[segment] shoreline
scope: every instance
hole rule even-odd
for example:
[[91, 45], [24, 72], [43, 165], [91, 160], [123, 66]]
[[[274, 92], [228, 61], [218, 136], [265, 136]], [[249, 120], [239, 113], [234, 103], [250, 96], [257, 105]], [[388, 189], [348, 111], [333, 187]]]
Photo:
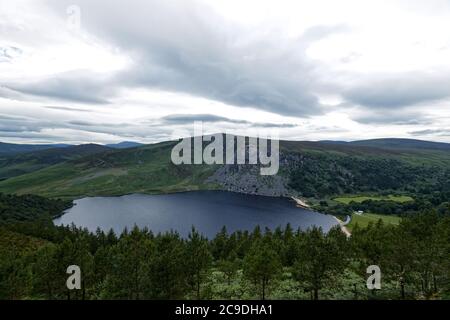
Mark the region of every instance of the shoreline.
[[350, 231], [348, 230], [346, 226], [342, 225], [343, 223], [343, 221], [339, 219], [335, 216], [333, 214], [333, 216], [338, 223], [339, 223], [341, 231], [347, 236], [348, 239], [351, 235]]
[[293, 196], [289, 197], [296, 202], [297, 206], [298, 207], [306, 209], [311, 209], [311, 208], [307, 203], [300, 199]]

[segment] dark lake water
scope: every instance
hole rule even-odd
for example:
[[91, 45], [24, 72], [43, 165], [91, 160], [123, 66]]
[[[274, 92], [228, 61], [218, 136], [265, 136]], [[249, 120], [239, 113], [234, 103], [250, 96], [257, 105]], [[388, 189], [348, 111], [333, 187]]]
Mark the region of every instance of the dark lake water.
[[253, 230], [255, 226], [267, 227], [274, 229], [278, 226], [285, 227], [288, 222], [295, 229], [299, 228], [306, 229], [314, 225], [322, 227], [325, 232], [337, 223], [331, 215], [325, 215], [296, 207], [294, 201], [286, 198], [278, 198], [249, 195], [219, 191], [197, 191], [192, 192], [157, 195], [151, 195], [135, 194], [118, 197], [93, 197], [76, 200], [75, 205], [62, 216], [54, 220], [57, 225], [73, 223], [78, 226], [85, 227], [92, 231], [99, 227], [105, 231], [112, 229], [119, 234], [125, 227], [131, 228], [135, 225], [142, 227], [146, 226], [155, 233], [173, 230], [177, 231], [183, 236], [187, 236], [193, 226], [207, 237], [212, 238], [225, 225], [229, 232], [240, 230]]

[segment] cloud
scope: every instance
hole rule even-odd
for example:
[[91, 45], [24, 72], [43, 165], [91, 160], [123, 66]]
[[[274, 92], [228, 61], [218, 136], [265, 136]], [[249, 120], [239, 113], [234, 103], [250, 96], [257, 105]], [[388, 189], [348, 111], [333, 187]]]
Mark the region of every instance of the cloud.
[[7, 46], [3, 47], [0, 47], [0, 63], [5, 62], [9, 62], [14, 59], [20, 56], [23, 52], [20, 48], [13, 46]]
[[294, 128], [298, 126], [297, 124], [289, 123], [279, 123], [281, 124], [275, 123], [261, 123], [257, 122], [252, 124], [253, 127], [270, 128]]
[[[98, 37], [119, 48], [132, 57], [133, 64], [116, 74], [116, 85], [160, 89], [168, 91], [186, 93], [242, 107], [252, 107], [284, 115], [292, 115], [300, 117], [322, 113], [322, 107], [315, 92], [315, 65], [305, 56], [305, 51], [309, 44], [337, 32], [343, 32], [345, 28], [338, 26], [317, 26], [306, 30], [303, 36], [293, 40], [284, 38], [280, 33], [269, 30], [256, 31], [224, 19], [208, 7], [196, 1], [144, 1], [131, 0], [127, 2], [127, 16], [131, 19], [124, 19], [123, 3], [119, 1], [94, 1], [79, 0], [78, 4], [81, 10], [83, 28]], [[59, 12], [66, 12], [62, 9], [70, 2], [62, 1], [48, 1]], [[74, 93], [81, 93], [79, 89]]]
[[65, 111], [76, 112], [93, 112], [92, 110], [77, 108], [68, 107], [58, 106], [45, 106], [45, 108], [53, 110]]
[[98, 104], [105, 104], [109, 102], [107, 99], [115, 94], [115, 89], [109, 86], [111, 79], [106, 75], [100, 74], [85, 70], [75, 70], [50, 76], [43, 79], [4, 84], [4, 87], [10, 90], [24, 94], [45, 97], [50, 97], [59, 100], [65, 100], [79, 102]]
[[35, 132], [39, 132], [43, 129], [48, 127], [50, 127], [46, 125], [41, 123], [26, 122], [28, 123], [21, 122], [23, 123], [13, 122], [14, 123], [9, 122], [11, 123], [0, 123], [0, 133], [10, 132], [12, 133], [13, 132], [17, 134], [22, 133]]
[[23, 121], [28, 119], [24, 117], [15, 116], [5, 115], [1, 115], [0, 113], [0, 120], [13, 121]]
[[373, 109], [385, 109], [400, 108], [443, 99], [450, 98], [450, 70], [439, 70], [432, 72], [410, 72], [398, 74], [386, 75], [367, 76], [361, 79], [353, 80], [354, 86], [344, 92], [344, 97], [350, 102]]
[[[158, 126], [152, 126], [142, 123], [134, 122], [110, 123], [94, 121], [80, 120], [68, 120], [64, 117], [54, 117], [44, 121], [37, 111], [34, 117], [23, 117], [0, 115], [0, 137], [11, 138], [17, 138], [47, 140], [52, 137], [59, 141], [73, 141], [78, 136], [86, 139], [96, 137], [98, 140], [98, 135], [102, 135], [102, 138], [107, 141], [122, 140], [125, 138], [134, 138], [140, 140], [146, 140], [150, 138], [161, 137], [161, 139], [168, 139], [172, 131], [170, 127], [162, 128]], [[91, 142], [98, 142], [97, 139]]]
[[423, 129], [425, 130], [412, 131], [408, 133], [414, 136], [420, 136], [433, 135], [446, 136], [450, 136], [450, 130], [448, 129]]
[[129, 126], [130, 126], [134, 125], [130, 123], [106, 123], [92, 122], [80, 120], [73, 120], [65, 122], [70, 125], [80, 126], [87, 127], [108, 127], [112, 128], [116, 127], [117, 128]]
[[244, 120], [237, 120], [210, 114], [173, 114], [162, 117], [161, 120], [166, 123], [176, 124], [180, 124], [193, 123], [194, 121], [211, 122], [225, 122], [241, 124], [249, 124], [249, 122]]
[[[189, 128], [193, 121], [204, 121], [209, 130], [238, 130], [250, 128], [279, 128], [286, 139], [305, 136], [309, 139], [333, 139], [336, 132], [347, 139], [385, 135], [408, 136], [427, 129], [448, 127], [450, 95], [450, 74], [448, 37], [444, 31], [450, 26], [448, 1], [438, 5], [400, 1], [361, 3], [355, 0], [344, 0], [344, 4], [331, 1], [315, 2], [270, 1], [266, 4], [255, 0], [242, 4], [237, 0], [210, 2], [199, 0], [128, 0], [126, 6], [119, 0], [42, 0], [2, 5], [0, 24], [0, 108], [0, 128], [10, 133], [14, 130], [25, 135], [27, 130], [47, 137], [50, 133], [71, 139], [105, 141], [128, 137], [166, 139], [173, 129]], [[66, 28], [68, 5], [77, 4], [81, 10], [81, 29], [75, 30]], [[430, 131], [427, 137], [440, 139], [442, 132]], [[299, 122], [315, 124], [311, 128], [300, 127]], [[379, 15], [384, 15], [383, 25], [379, 23]], [[326, 15], [321, 14], [325, 5], [328, 9]]]
[[228, 123], [235, 124], [247, 125], [252, 127], [271, 128], [292, 128], [297, 126], [297, 124], [283, 123], [268, 123], [245, 121], [247, 120], [231, 119], [226, 117], [218, 116], [210, 114], [173, 114], [160, 118], [164, 123], [173, 124], [191, 124], [196, 121], [209, 122], [224, 122]]
[[428, 117], [422, 112], [414, 111], [398, 110], [394, 109], [388, 110], [383, 109], [381, 110], [365, 110], [363, 107], [361, 111], [358, 115], [353, 115], [352, 118], [353, 120], [363, 124], [378, 124], [411, 125], [425, 125], [430, 124], [434, 121]]
[[26, 139], [29, 141], [50, 142], [54, 142], [57, 141], [64, 142], [69, 141], [64, 137], [48, 134], [44, 134], [40, 132], [18, 132], [0, 131], [0, 138], [2, 139], [6, 138], [10, 139], [11, 138], [15, 138], [19, 139], [18, 142], [20, 142], [24, 140], [22, 139]]

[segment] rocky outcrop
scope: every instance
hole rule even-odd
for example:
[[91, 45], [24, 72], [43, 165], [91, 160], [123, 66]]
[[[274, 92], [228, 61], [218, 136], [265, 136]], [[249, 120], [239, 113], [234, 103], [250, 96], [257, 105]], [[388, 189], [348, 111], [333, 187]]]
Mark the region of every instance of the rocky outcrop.
[[274, 175], [260, 175], [260, 165], [238, 164], [220, 166], [206, 181], [208, 183], [217, 184], [224, 190], [243, 193], [276, 197], [281, 196], [285, 197], [296, 196], [298, 193], [293, 190], [288, 186], [290, 170], [297, 165], [301, 165], [301, 154], [296, 155], [280, 153], [280, 168], [278, 174]]
[[255, 165], [247, 165], [224, 165], [217, 169], [212, 176], [210, 176], [205, 182], [217, 184], [223, 189], [228, 191], [267, 196], [290, 196], [291, 194], [287, 186], [288, 179], [279, 174], [270, 176], [266, 176], [260, 175], [259, 166]]

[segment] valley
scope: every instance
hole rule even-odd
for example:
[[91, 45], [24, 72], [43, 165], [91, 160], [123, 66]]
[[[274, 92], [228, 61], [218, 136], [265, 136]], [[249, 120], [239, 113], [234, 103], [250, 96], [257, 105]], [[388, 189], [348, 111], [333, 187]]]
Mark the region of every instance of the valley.
[[[447, 284], [448, 242], [450, 207], [450, 153], [444, 148], [418, 149], [396, 147], [382, 148], [374, 146], [324, 142], [280, 141], [280, 170], [275, 176], [260, 176], [258, 165], [239, 164], [227, 165], [174, 165], [170, 160], [170, 152], [176, 140], [154, 144], [118, 149], [95, 145], [67, 147], [4, 156], [0, 166], [5, 178], [0, 183], [0, 298], [65, 299], [68, 293], [64, 286], [66, 275], [64, 266], [77, 261], [89, 277], [82, 290], [71, 295], [71, 299], [261, 299], [373, 299], [365, 286], [365, 268], [372, 261], [382, 264], [385, 278], [383, 289], [376, 293], [379, 299], [429, 299], [450, 297]], [[343, 221], [350, 214], [349, 238], [343, 233], [332, 215]], [[408, 268], [409, 276], [405, 281], [398, 274], [399, 268]], [[142, 285], [134, 285], [135, 278], [142, 279]]]

